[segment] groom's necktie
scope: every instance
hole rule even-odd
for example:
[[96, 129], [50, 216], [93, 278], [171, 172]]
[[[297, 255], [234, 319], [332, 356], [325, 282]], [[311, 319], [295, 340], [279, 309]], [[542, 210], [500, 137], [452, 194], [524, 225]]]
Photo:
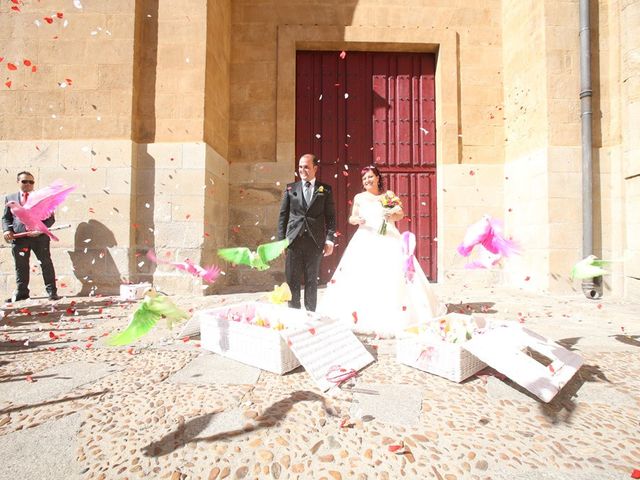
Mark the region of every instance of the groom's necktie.
[[303, 192], [305, 200], [307, 204], [308, 207], [310, 203], [312, 195], [311, 183], [307, 180], [304, 185], [304, 192]]
[[29, 192], [23, 192], [23, 198], [22, 205], [24, 205], [26, 203], [28, 198]]

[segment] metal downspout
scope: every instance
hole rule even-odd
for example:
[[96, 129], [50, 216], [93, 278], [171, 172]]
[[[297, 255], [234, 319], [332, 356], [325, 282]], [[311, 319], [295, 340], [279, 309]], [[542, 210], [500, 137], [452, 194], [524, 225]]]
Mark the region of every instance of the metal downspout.
[[[592, 156], [592, 93], [590, 68], [591, 64], [590, 37], [590, 0], [580, 0], [579, 4], [580, 14], [580, 28], [579, 32], [580, 46], [580, 84], [582, 153], [582, 254], [583, 258], [593, 253], [593, 198], [592, 177], [593, 173]], [[587, 279], [582, 281], [582, 290], [586, 297], [592, 299], [602, 297], [601, 277], [594, 279]]]

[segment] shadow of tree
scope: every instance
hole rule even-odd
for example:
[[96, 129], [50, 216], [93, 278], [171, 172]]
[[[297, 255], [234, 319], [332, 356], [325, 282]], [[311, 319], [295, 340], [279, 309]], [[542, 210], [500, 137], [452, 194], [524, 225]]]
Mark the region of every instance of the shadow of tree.
[[[28, 324], [36, 323], [50, 323], [59, 321], [64, 316], [76, 318], [98, 313], [101, 308], [110, 307], [116, 302], [108, 297], [100, 300], [84, 301], [76, 301], [68, 299], [52, 304], [35, 304], [22, 307], [17, 307], [7, 308], [5, 311], [4, 323], [12, 327]], [[12, 328], [11, 333], [15, 332]]]
[[327, 407], [324, 396], [308, 391], [295, 391], [285, 398], [274, 403], [255, 419], [254, 423], [250, 423], [242, 428], [218, 433], [214, 435], [202, 437], [198, 435], [206, 429], [211, 419], [218, 412], [206, 414], [192, 419], [179, 425], [177, 429], [169, 433], [159, 440], [150, 444], [143, 448], [143, 454], [148, 457], [157, 457], [167, 455], [190, 442], [213, 442], [228, 439], [275, 425], [285, 418], [288, 413], [296, 403], [303, 401], [320, 401], [323, 408], [330, 416], [335, 416], [333, 410]]
[[575, 351], [579, 349], [573, 347], [575, 347], [575, 346], [582, 337], [569, 337], [571, 338], [560, 339], [562, 340], [557, 340], [556, 343], [557, 343], [563, 347], [571, 351]]
[[467, 302], [469, 303], [446, 304], [447, 308], [447, 313], [459, 313], [463, 314], [482, 313], [487, 313], [492, 314], [498, 311], [492, 308], [495, 304], [495, 302]]
[[638, 347], [640, 347], [640, 340], [638, 340], [635, 336], [618, 334], [619, 335], [613, 335], [612, 337], [616, 340], [624, 344], [633, 346]]
[[72, 401], [91, 398], [101, 396], [110, 391], [106, 389], [98, 392], [91, 392], [71, 397], [65, 397], [60, 399], [48, 401], [32, 404], [22, 405], [14, 407], [7, 408], [0, 411], [0, 415], [9, 414], [9, 413], [18, 412], [29, 409], [42, 407], [48, 405], [52, 405]]

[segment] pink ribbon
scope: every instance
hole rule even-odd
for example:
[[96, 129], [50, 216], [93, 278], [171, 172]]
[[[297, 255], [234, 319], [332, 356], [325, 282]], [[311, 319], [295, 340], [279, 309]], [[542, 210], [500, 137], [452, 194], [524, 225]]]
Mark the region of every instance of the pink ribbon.
[[339, 366], [332, 366], [328, 371], [325, 377], [327, 381], [335, 384], [338, 386], [343, 383], [356, 376], [357, 376], [357, 371], [351, 368], [349, 370]]
[[406, 231], [402, 233], [402, 239], [403, 253], [405, 257], [403, 265], [403, 269], [406, 279], [410, 282], [412, 282], [414, 277], [415, 271], [415, 265], [414, 263], [415, 259], [414, 255], [416, 244], [416, 239], [414, 234], [410, 231]]

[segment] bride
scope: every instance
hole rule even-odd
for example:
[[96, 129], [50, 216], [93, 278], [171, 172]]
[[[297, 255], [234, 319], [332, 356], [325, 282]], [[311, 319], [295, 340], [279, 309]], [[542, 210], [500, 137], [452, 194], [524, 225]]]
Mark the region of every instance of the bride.
[[[367, 166], [361, 170], [364, 192], [355, 195], [349, 223], [360, 226], [348, 245], [320, 302], [317, 312], [347, 322], [355, 332], [387, 337], [393, 336], [400, 330], [415, 323], [427, 321], [446, 312], [446, 307], [438, 301], [417, 261], [413, 260], [415, 272], [408, 280], [403, 267], [406, 257], [403, 251], [403, 240], [394, 223], [405, 217], [401, 207], [385, 208], [380, 201], [384, 198], [383, 181], [376, 166]], [[385, 234], [379, 233], [384, 219], [387, 225]]]

